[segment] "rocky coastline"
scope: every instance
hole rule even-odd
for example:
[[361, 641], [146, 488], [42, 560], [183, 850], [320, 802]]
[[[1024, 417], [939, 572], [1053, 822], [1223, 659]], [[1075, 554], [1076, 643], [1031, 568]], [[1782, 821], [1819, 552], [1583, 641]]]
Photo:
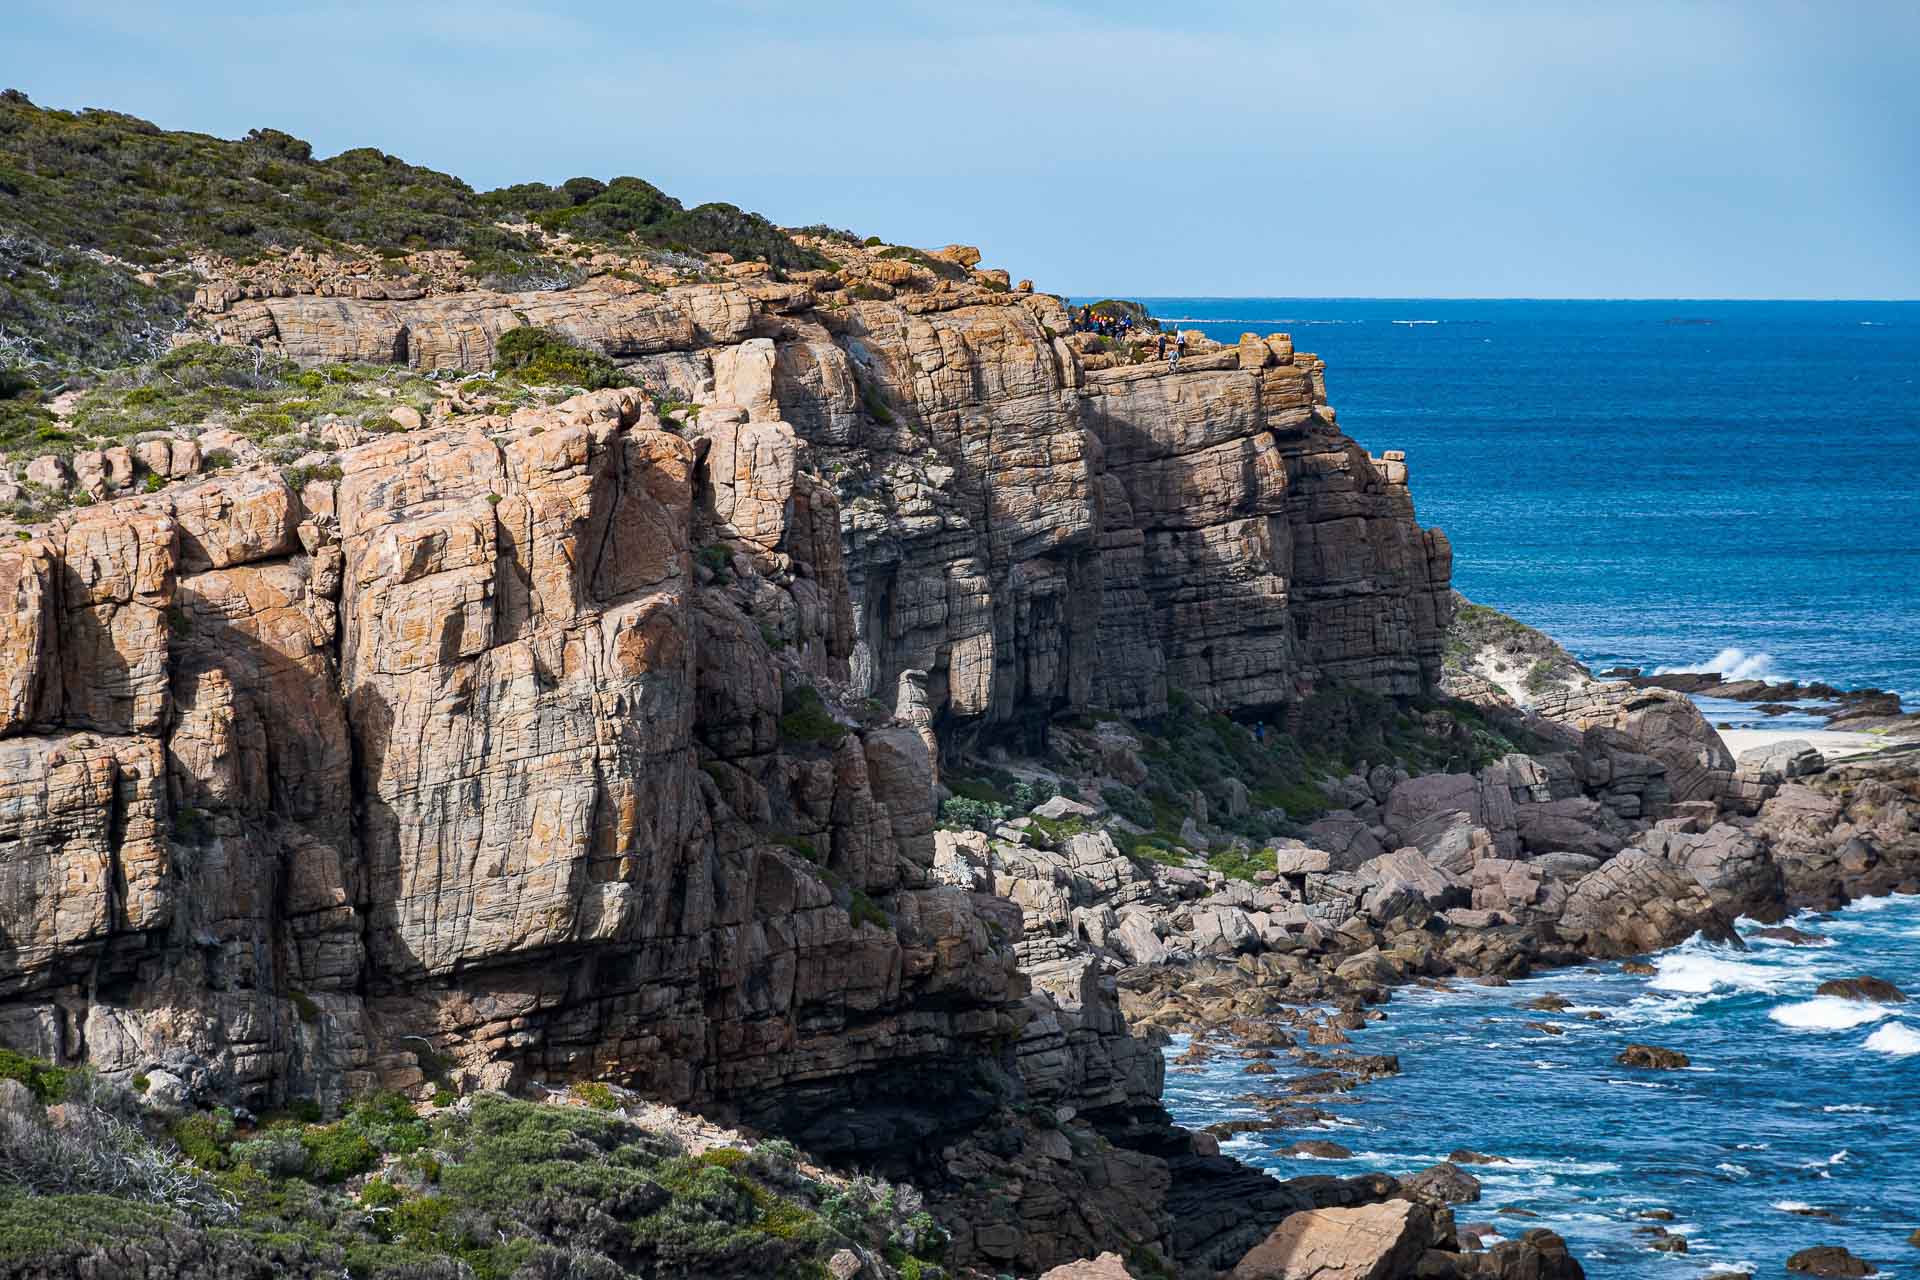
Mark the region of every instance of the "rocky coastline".
[[[1561, 1278], [1583, 1273], [1551, 1231], [1483, 1247], [1453, 1221], [1464, 1173], [1273, 1180], [1172, 1121], [1161, 1103], [1167, 1034], [1286, 1082], [1275, 1126], [1397, 1064], [1342, 1047], [1403, 982], [1499, 981], [1589, 957], [1621, 959], [1801, 907], [1920, 887], [1920, 768], [1910, 750], [1831, 762], [1809, 748], [1732, 754], [1683, 691], [1593, 677], [1536, 632], [1455, 599], [1446, 536], [1416, 523], [1405, 456], [1368, 453], [1340, 430], [1322, 363], [1277, 332], [1222, 345], [1193, 332], [1178, 365], [1075, 325], [1065, 304], [956, 244], [927, 251], [829, 231], [753, 229], [772, 256], [586, 244], [501, 222], [544, 246], [542, 287], [493, 287], [457, 251], [198, 253], [141, 288], [193, 281], [165, 355], [20, 412], [32, 429], [0, 480], [0, 1135], [22, 1171], [0, 1196], [0, 1265], [22, 1275], [747, 1275], [1374, 1276]], [[532, 331], [564, 375], [528, 376], [508, 348]], [[1892, 732], [1899, 700], [1839, 699]]]

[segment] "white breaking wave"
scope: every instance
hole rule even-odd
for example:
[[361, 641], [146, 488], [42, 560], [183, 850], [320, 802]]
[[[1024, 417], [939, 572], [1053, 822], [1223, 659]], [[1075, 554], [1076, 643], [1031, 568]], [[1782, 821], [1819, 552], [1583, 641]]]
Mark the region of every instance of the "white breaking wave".
[[1734, 960], [1702, 950], [1683, 949], [1661, 956], [1656, 963], [1658, 971], [1647, 985], [1657, 990], [1690, 994], [1705, 994], [1719, 988], [1762, 992], [1776, 990], [1778, 976], [1761, 966]]
[[1834, 1031], [1848, 1029], [1879, 1021], [1889, 1016], [1889, 1011], [1878, 1005], [1831, 996], [1818, 996], [1810, 1000], [1776, 1007], [1769, 1012], [1769, 1018], [1782, 1025], [1800, 1030]]
[[1716, 1169], [1738, 1179], [1743, 1179], [1751, 1176], [1751, 1171], [1745, 1167], [1731, 1162], [1723, 1162], [1716, 1165]]
[[1778, 676], [1772, 656], [1762, 652], [1751, 653], [1735, 647], [1728, 647], [1719, 651], [1705, 664], [1689, 666], [1663, 666], [1655, 669], [1654, 675], [1706, 672], [1717, 673], [1728, 680], [1772, 679]]
[[1904, 1022], [1893, 1021], [1875, 1030], [1866, 1040], [1865, 1047], [1873, 1051], [1900, 1057], [1920, 1054], [1920, 1033]]

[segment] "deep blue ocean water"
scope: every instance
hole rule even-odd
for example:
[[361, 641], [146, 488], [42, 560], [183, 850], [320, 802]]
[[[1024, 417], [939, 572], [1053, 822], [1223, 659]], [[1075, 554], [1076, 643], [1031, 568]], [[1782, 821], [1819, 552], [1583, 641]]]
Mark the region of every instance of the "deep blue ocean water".
[[[1365, 1085], [1332, 1106], [1340, 1120], [1321, 1129], [1242, 1134], [1222, 1149], [1285, 1177], [1311, 1173], [1416, 1172], [1463, 1147], [1511, 1161], [1469, 1169], [1484, 1182], [1481, 1202], [1455, 1207], [1459, 1224], [1493, 1223], [1508, 1237], [1542, 1224], [1563, 1233], [1590, 1276], [1679, 1280], [1732, 1269], [1779, 1276], [1789, 1254], [1814, 1244], [1842, 1244], [1892, 1276], [1920, 1274], [1920, 1248], [1905, 1242], [1920, 1223], [1920, 1004], [1878, 1006], [1813, 995], [1821, 980], [1872, 972], [1920, 995], [1920, 897], [1894, 897], [1792, 922], [1827, 939], [1822, 947], [1794, 947], [1757, 939], [1746, 953], [1694, 941], [1656, 957], [1657, 975], [1637, 978], [1608, 963], [1560, 971], [1501, 988], [1401, 989], [1385, 1007], [1388, 1018], [1352, 1035], [1354, 1052], [1400, 1054], [1403, 1074]], [[1227, 1056], [1197, 1072], [1169, 1066], [1167, 1104], [1179, 1122], [1194, 1126], [1261, 1113], [1238, 1098], [1253, 1090], [1276, 1091], [1287, 1075], [1247, 1077], [1242, 1059]], [[1685, 1051], [1694, 1065], [1683, 1071], [1636, 1071], [1614, 1065], [1614, 1056], [1630, 1041]], [[1662, 1226], [1689, 1239], [1687, 1255], [1652, 1253], [1635, 1214], [1664, 1208], [1677, 1216]], [[1351, 1161], [1280, 1157], [1276, 1151], [1309, 1136], [1337, 1141], [1356, 1153]], [[1546, 991], [1566, 996], [1573, 1008], [1554, 1015], [1521, 1007]], [[1566, 1033], [1554, 1037], [1525, 1027], [1530, 1020], [1557, 1023]], [[1500, 1214], [1512, 1206], [1539, 1217]]]
[[1326, 359], [1330, 399], [1345, 430], [1370, 450], [1405, 449], [1421, 522], [1444, 527], [1456, 548], [1455, 583], [1465, 594], [1549, 632], [1590, 664], [1705, 669], [1886, 687], [1920, 697], [1920, 303], [1651, 301], [1647, 302], [1142, 298], [1156, 316], [1231, 342], [1243, 332], [1290, 331], [1297, 347]]

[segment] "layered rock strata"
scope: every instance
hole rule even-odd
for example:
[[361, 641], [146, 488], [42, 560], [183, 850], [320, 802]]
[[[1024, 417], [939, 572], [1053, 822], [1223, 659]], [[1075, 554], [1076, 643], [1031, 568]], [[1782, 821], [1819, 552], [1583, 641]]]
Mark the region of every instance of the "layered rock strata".
[[304, 361], [360, 359], [435, 368], [485, 369], [500, 332], [523, 323], [546, 325], [599, 348], [678, 401], [737, 404], [753, 422], [785, 421], [842, 497], [854, 630], [853, 677], [864, 693], [892, 702], [902, 673], [926, 671], [930, 707], [943, 725], [980, 727], [1080, 704], [1146, 716], [1164, 711], [1169, 687], [1220, 710], [1282, 707], [1324, 682], [1411, 695], [1438, 680], [1442, 633], [1451, 614], [1450, 550], [1443, 536], [1414, 524], [1404, 460], [1371, 458], [1337, 430], [1321, 364], [1281, 335], [1221, 347], [1194, 334], [1179, 370], [1074, 333], [1057, 297], [1010, 290], [961, 246], [927, 259], [940, 273], [899, 257], [822, 240], [840, 268], [775, 281], [761, 264], [730, 264], [728, 280], [658, 290], [604, 274], [571, 291], [384, 299], [299, 295], [245, 299], [204, 291], [202, 322], [222, 340], [256, 343]]

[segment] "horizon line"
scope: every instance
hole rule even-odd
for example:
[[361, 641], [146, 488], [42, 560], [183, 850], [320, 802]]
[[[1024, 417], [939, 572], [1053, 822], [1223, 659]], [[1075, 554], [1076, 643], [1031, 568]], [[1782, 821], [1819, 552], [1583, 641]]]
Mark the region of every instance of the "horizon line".
[[1704, 296], [1452, 295], [1228, 294], [1099, 293], [1092, 291], [1045, 290], [1066, 298], [1135, 299], [1170, 299], [1196, 301], [1430, 302], [1618, 302], [1881, 304], [1902, 305], [1920, 303], [1920, 298], [1878, 297], [1722, 297]]

